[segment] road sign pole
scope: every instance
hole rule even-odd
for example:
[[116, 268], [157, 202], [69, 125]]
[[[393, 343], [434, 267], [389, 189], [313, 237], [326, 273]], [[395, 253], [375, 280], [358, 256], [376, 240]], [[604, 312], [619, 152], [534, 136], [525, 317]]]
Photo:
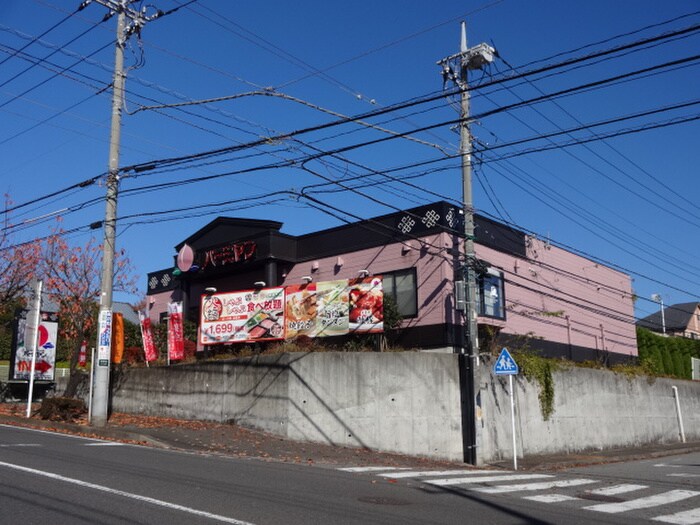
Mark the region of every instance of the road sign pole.
[[[34, 305], [32, 310], [33, 318], [31, 321], [31, 335], [29, 343], [32, 353], [30, 372], [28, 387], [28, 392], [26, 414], [26, 418], [31, 418], [31, 407], [33, 400], [34, 378], [36, 367], [36, 362], [38, 339], [40, 320], [41, 302], [41, 298], [43, 281], [39, 280], [36, 284], [35, 289]], [[25, 349], [27, 344], [27, 339], [25, 336]]]
[[513, 466], [514, 470], [517, 470], [517, 459], [516, 436], [515, 413], [514, 394], [513, 379], [513, 375], [509, 375], [509, 387], [510, 399], [511, 413], [512, 433], [513, 455]]

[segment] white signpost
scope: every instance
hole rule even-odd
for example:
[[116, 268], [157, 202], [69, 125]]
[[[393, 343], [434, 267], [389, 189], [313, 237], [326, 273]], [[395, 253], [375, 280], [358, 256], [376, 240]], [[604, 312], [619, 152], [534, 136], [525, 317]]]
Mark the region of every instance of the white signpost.
[[495, 375], [509, 375], [509, 393], [511, 409], [512, 436], [513, 450], [513, 466], [514, 470], [517, 470], [517, 452], [516, 445], [515, 422], [515, 409], [514, 402], [513, 379], [513, 375], [517, 375], [519, 372], [519, 367], [506, 348], [503, 348], [493, 367], [493, 371]]

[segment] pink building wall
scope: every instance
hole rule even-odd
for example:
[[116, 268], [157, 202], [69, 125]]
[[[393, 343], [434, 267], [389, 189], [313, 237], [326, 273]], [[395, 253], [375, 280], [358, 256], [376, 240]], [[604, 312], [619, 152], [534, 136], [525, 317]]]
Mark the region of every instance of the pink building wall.
[[603, 350], [631, 356], [637, 356], [636, 330], [635, 332], [631, 279], [627, 275], [551, 245], [535, 238], [527, 237], [527, 260], [515, 257], [478, 245], [476, 249], [477, 256], [500, 268], [505, 274], [506, 322], [502, 329], [503, 333], [515, 335], [530, 334], [534, 337], [571, 345]]
[[[527, 260], [476, 244], [476, 256], [503, 272], [505, 281], [506, 321], [479, 317], [479, 323], [498, 327], [503, 334], [539, 338], [573, 347], [582, 347], [631, 356], [637, 356], [631, 283], [629, 276], [534, 238], [527, 238]], [[418, 317], [404, 320], [402, 327], [414, 327], [461, 323], [461, 314], [455, 310], [453, 280], [455, 264], [454, 235], [440, 233], [429, 237], [298, 263], [287, 272], [281, 285], [299, 284], [303, 276], [311, 276], [315, 282], [357, 277], [359, 271], [366, 269], [373, 275], [416, 267], [417, 283]], [[161, 312], [165, 312], [173, 291], [149, 296], [152, 320], [157, 322]]]

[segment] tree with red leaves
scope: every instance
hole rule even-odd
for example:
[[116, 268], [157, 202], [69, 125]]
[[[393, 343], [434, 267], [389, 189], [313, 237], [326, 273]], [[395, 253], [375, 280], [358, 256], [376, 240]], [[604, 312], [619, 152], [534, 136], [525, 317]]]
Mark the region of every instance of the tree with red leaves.
[[12, 232], [16, 226], [11, 223], [9, 211], [12, 205], [10, 197], [6, 193], [4, 210], [2, 214], [2, 226], [0, 230], [0, 313], [9, 313], [4, 310], [16, 306], [23, 301], [35, 276], [35, 272], [40, 258], [40, 243], [36, 241], [18, 244], [14, 243]]
[[12, 223], [10, 216], [12, 204], [10, 197], [6, 193], [5, 197], [4, 210], [0, 211], [0, 359], [10, 359], [12, 337], [16, 311], [25, 307], [40, 255], [40, 242], [16, 243], [13, 233], [17, 225]]
[[[70, 350], [70, 378], [64, 396], [73, 398], [84, 376], [78, 369], [79, 352], [82, 341], [94, 339], [101, 288], [101, 274], [102, 246], [92, 237], [84, 246], [70, 246], [63, 236], [63, 232], [58, 226], [42, 246], [40, 274], [44, 280], [44, 289], [51, 299], [59, 308], [59, 336], [68, 340]], [[135, 292], [135, 279], [131, 274], [131, 265], [123, 250], [115, 254], [113, 290], [131, 293]]]

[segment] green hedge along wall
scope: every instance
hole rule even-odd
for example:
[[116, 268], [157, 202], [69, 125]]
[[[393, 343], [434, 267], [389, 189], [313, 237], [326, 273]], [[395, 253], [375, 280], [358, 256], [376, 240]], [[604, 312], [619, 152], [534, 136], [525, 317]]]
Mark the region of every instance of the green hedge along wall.
[[640, 363], [646, 367], [656, 375], [677, 377], [687, 379], [692, 379], [691, 357], [700, 358], [700, 340], [687, 339], [676, 337], [663, 337], [643, 328], [637, 328], [637, 339]]

